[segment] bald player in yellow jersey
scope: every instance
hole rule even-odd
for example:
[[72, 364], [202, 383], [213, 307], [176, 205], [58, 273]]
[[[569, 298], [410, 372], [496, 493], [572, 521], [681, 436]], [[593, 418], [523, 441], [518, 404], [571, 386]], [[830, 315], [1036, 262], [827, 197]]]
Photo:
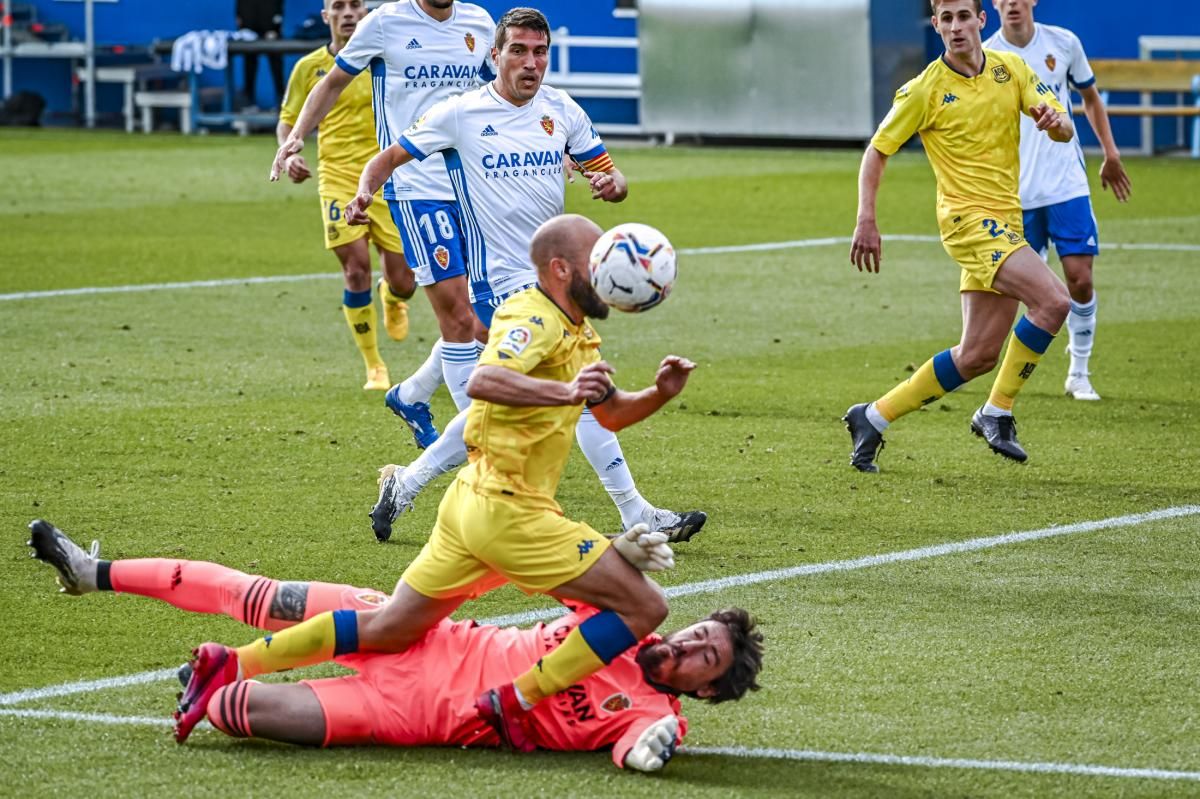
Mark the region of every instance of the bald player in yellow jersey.
[[[930, 358], [908, 379], [875, 401], [851, 406], [843, 420], [852, 437], [851, 464], [862, 472], [878, 472], [876, 461], [887, 425], [996, 367], [1006, 336], [1010, 341], [987, 403], [974, 414], [970, 426], [996, 453], [1021, 463], [1028, 457], [1017, 440], [1012, 411], [1014, 400], [1066, 318], [1070, 302], [1066, 288], [1023, 238], [1022, 211], [1018, 195], [1020, 115], [1025, 112], [1053, 141], [1070, 141], [1075, 132], [1069, 116], [1051, 91], [1018, 55], [983, 50], [980, 36], [986, 19], [979, 0], [932, 0], [933, 22], [947, 52], [896, 93], [894, 104], [867, 148], [860, 168], [858, 217], [850, 258], [860, 271], [879, 272], [882, 242], [876, 221], [876, 198], [886, 162], [913, 134], [919, 134], [937, 180], [937, 218], [945, 251], [961, 266], [962, 337], [959, 344]], [[1013, 328], [1020, 302], [1028, 309]]]
[[[354, 227], [345, 222], [344, 207], [357, 193], [358, 176], [368, 161], [378, 152], [372, 103], [372, 85], [370, 75], [363, 73], [354, 80], [320, 124], [318, 138], [318, 181], [325, 246], [338, 257], [344, 276], [343, 314], [365, 363], [367, 378], [364, 390], [387, 390], [392, 383], [378, 347], [376, 313], [372, 300], [370, 241], [378, 248], [383, 275], [379, 285], [387, 332], [395, 341], [403, 340], [409, 332], [406, 301], [415, 291], [415, 278], [404, 260], [401, 240], [384, 202], [371, 213], [368, 226]], [[335, 55], [342, 49], [367, 11], [364, 0], [325, 0], [322, 17], [330, 26], [331, 42], [300, 59], [291, 73], [276, 132], [280, 144], [289, 136], [313, 87], [333, 67]], [[312, 175], [302, 155], [296, 154], [286, 162], [286, 171], [292, 182], [301, 183]]]
[[391, 599], [378, 609], [325, 613], [236, 650], [208, 642], [196, 650], [193, 674], [179, 707], [184, 736], [214, 692], [231, 681], [319, 662], [351, 652], [402, 652], [465, 601], [510, 581], [526, 593], [541, 593], [598, 607], [601, 612], [580, 624], [514, 682], [498, 686], [481, 696], [476, 709], [512, 746], [526, 751], [534, 747], [529, 725], [532, 706], [599, 670], [656, 628], [668, 614], [663, 591], [638, 571], [657, 571], [674, 565], [666, 534], [638, 525], [611, 541], [588, 525], [567, 519], [554, 498], [584, 404], [607, 429], [617, 430], [647, 418], [682, 391], [695, 364], [674, 355], [662, 360], [653, 386], [633, 394], [617, 390], [610, 379], [612, 368], [599, 357], [600, 337], [587, 318], [605, 318], [609, 310], [590, 285], [588, 260], [601, 229], [580, 215], [556, 216], [537, 229], [530, 246], [530, 258], [537, 268], [537, 285], [506, 300], [495, 313], [487, 345], [467, 385], [472, 404], [465, 434], [470, 460], [447, 490], [429, 541], [403, 574]]

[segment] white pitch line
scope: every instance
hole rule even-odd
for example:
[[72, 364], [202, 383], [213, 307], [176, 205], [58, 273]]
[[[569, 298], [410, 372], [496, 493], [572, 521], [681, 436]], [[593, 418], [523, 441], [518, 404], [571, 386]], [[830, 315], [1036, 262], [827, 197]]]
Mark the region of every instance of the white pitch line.
[[1058, 774], [1145, 779], [1200, 781], [1200, 772], [1145, 768], [1128, 768], [1082, 764], [985, 760], [865, 753], [845, 753], [767, 748], [721, 747], [685, 747], [682, 751], [688, 754], [788, 760], [830, 763], [876, 764], [894, 766], [968, 769], [1046, 774]]
[[[1025, 542], [1093, 531], [1138, 525], [1160, 520], [1200, 515], [1200, 505], [1186, 505], [1104, 519], [948, 543], [852, 559], [805, 565], [684, 584], [664, 589], [669, 598], [716, 592], [726, 589], [833, 572], [842, 572], [895, 563], [919, 560]], [[9, 705], [109, 688], [114, 688], [175, 678], [177, 669], [161, 670], [89, 681], [74, 682], [0, 695], [0, 706]], [[554, 617], [562, 612], [561, 606], [527, 611], [479, 620], [482, 624], [498, 626], [522, 625]]]
[[[770, 748], [686, 746], [679, 751], [682, 755], [721, 756], [754, 759], [765, 759], [828, 763], [870, 764], [925, 768], [947, 768], [1043, 774], [1055, 774], [1142, 779], [1200, 781], [1200, 772], [1147, 768], [1131, 768], [1084, 764], [985, 760], [871, 753], [848, 753]], [[27, 719], [69, 721], [109, 725], [168, 727], [174, 722], [165, 717], [120, 716], [108, 714], [22, 709], [0, 709], [0, 716]], [[201, 722], [198, 728], [212, 727], [208, 722]]]
[[[234, 278], [165, 283], [157, 283], [20, 292], [0, 294], [0, 302], [70, 296], [83, 296], [203, 288], [213, 288], [257, 284], [293, 283], [340, 278], [339, 273], [328, 272], [316, 274]], [[771, 251], [851, 244], [851, 237], [826, 237], [789, 241], [679, 249], [680, 255], [703, 255]], [[1151, 251], [1200, 252], [1200, 244], [1172, 243], [1102, 243], [1101, 249]], [[892, 234], [883, 237], [885, 241], [920, 243], [940, 243], [939, 237], [927, 235]]]
[[85, 693], [112, 688], [120, 688], [139, 684], [156, 682], [176, 677], [178, 668], [151, 671], [130, 675], [84, 681], [73, 682], [41, 688], [24, 690], [6, 694], [0, 694], [0, 706], [16, 704], [62, 696]]

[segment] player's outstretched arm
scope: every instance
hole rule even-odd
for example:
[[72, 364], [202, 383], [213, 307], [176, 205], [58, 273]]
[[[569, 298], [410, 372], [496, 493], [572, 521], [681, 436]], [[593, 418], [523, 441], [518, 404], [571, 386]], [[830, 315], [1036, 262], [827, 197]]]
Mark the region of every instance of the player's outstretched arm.
[[286, 167], [287, 160], [301, 151], [304, 146], [304, 139], [325, 117], [354, 77], [335, 64], [331, 69], [316, 85], [307, 97], [302, 109], [286, 139], [281, 142], [270, 171], [270, 180], [276, 182]]
[[361, 173], [356, 196], [344, 208], [345, 219], [349, 225], [368, 225], [367, 209], [373, 201], [375, 194], [396, 168], [412, 160], [414, 156], [398, 144], [393, 144], [370, 160]]
[[571, 383], [535, 378], [515, 370], [492, 364], [479, 365], [473, 371], [467, 386], [467, 393], [471, 398], [514, 407], [578, 405], [599, 400], [613, 390], [610, 375], [613, 371], [612, 367], [602, 361], [584, 367]]
[[617, 431], [636, 423], [652, 415], [683, 390], [692, 371], [696, 368], [696, 364], [681, 356], [669, 355], [661, 363], [655, 378], [655, 385], [635, 393], [611, 389], [608, 394], [588, 406], [598, 422], [608, 430]]
[[1131, 193], [1131, 182], [1122, 164], [1120, 154], [1113, 136], [1107, 112], [1102, 98], [1096, 86], [1093, 85], [1079, 91], [1082, 97], [1085, 114], [1103, 150], [1104, 158], [1100, 171], [1102, 186], [1105, 190], [1111, 188], [1118, 201], [1126, 203]]
[[876, 219], [877, 194], [881, 184], [888, 157], [873, 146], [868, 146], [861, 162], [858, 182], [859, 194], [857, 222], [852, 241], [850, 260], [859, 270], [878, 273], [880, 268], [882, 251], [881, 237]]

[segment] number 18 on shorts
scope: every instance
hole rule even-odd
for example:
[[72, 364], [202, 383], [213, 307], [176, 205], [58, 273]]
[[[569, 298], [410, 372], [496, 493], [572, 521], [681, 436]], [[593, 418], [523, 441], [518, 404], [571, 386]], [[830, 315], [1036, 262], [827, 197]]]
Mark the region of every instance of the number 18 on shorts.
[[467, 273], [463, 249], [463, 229], [457, 204], [452, 201], [393, 201], [389, 202], [394, 223], [400, 232], [406, 258], [415, 275], [418, 285], [425, 286]]

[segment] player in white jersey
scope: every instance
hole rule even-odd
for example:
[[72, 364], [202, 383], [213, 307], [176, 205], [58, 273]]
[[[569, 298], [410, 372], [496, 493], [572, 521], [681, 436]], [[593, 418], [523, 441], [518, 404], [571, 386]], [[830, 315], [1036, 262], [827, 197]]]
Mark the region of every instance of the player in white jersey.
[[[541, 84], [549, 59], [550, 28], [543, 15], [532, 9], [520, 8], [509, 11], [498, 24], [493, 55], [499, 76], [486, 86], [439, 103], [368, 164], [360, 179], [358, 196], [345, 207], [350, 224], [362, 224], [375, 191], [395, 170], [415, 159], [425, 161], [441, 152], [459, 203], [466, 235], [471, 297], [478, 317], [489, 325], [492, 313], [504, 298], [533, 285], [538, 277], [529, 254], [529, 242], [539, 225], [563, 212], [565, 203], [564, 168], [573, 159], [588, 178], [593, 198], [611, 202], [624, 201], [628, 191], [626, 180], [616, 167], [586, 113], [565, 93]], [[586, 411], [576, 429], [577, 441], [619, 510], [626, 529], [641, 521], [670, 535], [673, 541], [687, 540], [703, 526], [707, 516], [698, 510], [680, 514], [654, 507], [639, 494], [616, 436]], [[379, 500], [372, 512], [373, 527], [379, 540], [387, 540], [397, 513], [411, 507], [414, 496], [435, 477], [461, 464], [467, 455], [461, 436], [467, 417], [461, 412], [438, 440], [407, 468], [385, 467]]]
[[[495, 24], [488, 12], [474, 4], [449, 0], [396, 0], [369, 13], [336, 58], [333, 69], [313, 88], [288, 139], [279, 148], [271, 173], [273, 181], [304, 146], [304, 137], [322, 120], [344, 88], [363, 70], [371, 69], [376, 134], [380, 149], [388, 147], [431, 105], [493, 78], [489, 57]], [[383, 188], [402, 241], [405, 257], [427, 294], [437, 318], [441, 335], [424, 364], [408, 379], [390, 389], [384, 400], [410, 427], [418, 446], [425, 448], [438, 437], [427, 402], [443, 380], [460, 410], [470, 404], [464, 388], [478, 356], [477, 336], [483, 333], [469, 305], [462, 225], [447, 171], [440, 156], [404, 166], [389, 175]]]
[[[1093, 258], [1099, 253], [1098, 230], [1092, 210], [1083, 153], [1078, 139], [1062, 144], [1035, 133], [1032, 121], [1022, 118], [1020, 191], [1026, 240], [1045, 257], [1051, 240], [1059, 256], [1072, 300], [1068, 320], [1070, 366], [1064, 387], [1067, 394], [1079, 400], [1100, 400], [1100, 396], [1091, 385], [1089, 363], [1095, 332], [1097, 300], [1093, 287]], [[1064, 107], [1071, 110], [1071, 88], [1080, 92], [1087, 117], [1103, 149], [1104, 159], [1100, 171], [1101, 184], [1124, 203], [1130, 194], [1130, 180], [1123, 167], [1094, 76], [1078, 37], [1068, 29], [1034, 22], [1033, 9], [1038, 0], [992, 0], [1003, 27], [983, 44], [988, 49], [1018, 53], [1053, 91]]]

